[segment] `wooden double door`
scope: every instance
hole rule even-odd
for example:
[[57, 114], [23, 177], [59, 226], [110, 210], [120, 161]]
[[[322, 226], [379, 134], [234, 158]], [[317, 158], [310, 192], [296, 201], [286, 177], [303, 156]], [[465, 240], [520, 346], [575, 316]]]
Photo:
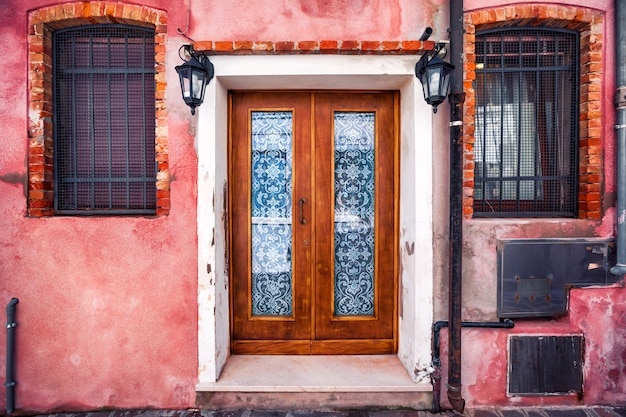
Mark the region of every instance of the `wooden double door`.
[[396, 351], [397, 319], [397, 286], [398, 138], [397, 92], [340, 93], [318, 92], [232, 92], [231, 97], [229, 168], [231, 332], [233, 354], [369, 354], [390, 353]]

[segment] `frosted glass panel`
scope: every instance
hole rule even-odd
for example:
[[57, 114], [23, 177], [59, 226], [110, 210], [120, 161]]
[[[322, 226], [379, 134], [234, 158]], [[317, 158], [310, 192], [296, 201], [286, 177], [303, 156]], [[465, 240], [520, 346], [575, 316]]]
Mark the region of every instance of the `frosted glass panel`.
[[251, 194], [252, 218], [252, 316], [292, 316], [292, 123], [292, 112], [252, 112], [252, 189]]
[[334, 167], [335, 171], [334, 184], [335, 199], [334, 250], [334, 316], [374, 316], [374, 270], [375, 168], [374, 162], [375, 114], [356, 112], [335, 112], [334, 117]]

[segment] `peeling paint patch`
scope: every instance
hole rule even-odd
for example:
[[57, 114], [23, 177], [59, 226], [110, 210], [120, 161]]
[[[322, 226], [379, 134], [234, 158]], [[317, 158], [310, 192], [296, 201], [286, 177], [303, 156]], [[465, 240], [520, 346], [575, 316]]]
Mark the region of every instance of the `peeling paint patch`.
[[207, 269], [207, 274], [210, 274], [212, 270], [211, 264], [207, 263], [206, 267]]
[[72, 365], [78, 367], [81, 363], [81, 358], [78, 354], [74, 354], [70, 356], [70, 361]]
[[370, 0], [356, 0], [351, 1], [341, 0], [321, 0], [313, 1], [307, 0], [305, 1], [300, 1], [300, 8], [303, 13], [314, 18], [336, 18], [353, 15], [356, 10], [367, 10], [368, 6], [371, 7]]
[[409, 245], [409, 242], [406, 242], [405, 245], [405, 250], [408, 255], [411, 256], [414, 254], [415, 247], [415, 243], [413, 242], [412, 241]]
[[417, 381], [421, 381], [430, 378], [430, 375], [434, 372], [434, 368], [431, 366], [421, 366], [417, 363], [413, 371]]

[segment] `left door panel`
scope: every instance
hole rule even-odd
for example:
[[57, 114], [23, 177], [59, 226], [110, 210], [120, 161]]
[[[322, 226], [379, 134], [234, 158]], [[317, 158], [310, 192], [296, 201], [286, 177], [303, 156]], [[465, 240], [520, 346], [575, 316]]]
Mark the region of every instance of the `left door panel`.
[[230, 207], [232, 225], [231, 253], [237, 253], [237, 261], [231, 265], [232, 288], [233, 352], [278, 353], [305, 354], [309, 352], [311, 335], [310, 290], [311, 227], [305, 219], [310, 217], [311, 175], [301, 175], [293, 166], [310, 166], [311, 144], [311, 101], [309, 93], [232, 93], [231, 135], [240, 140], [231, 140], [230, 157], [231, 198]]

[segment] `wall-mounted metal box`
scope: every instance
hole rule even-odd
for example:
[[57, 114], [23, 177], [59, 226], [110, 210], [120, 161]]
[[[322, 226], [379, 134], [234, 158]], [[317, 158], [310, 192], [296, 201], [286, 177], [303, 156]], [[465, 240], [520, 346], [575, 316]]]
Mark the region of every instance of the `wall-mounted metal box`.
[[573, 287], [579, 287], [614, 284], [621, 277], [610, 274], [609, 268], [615, 264], [615, 244], [613, 240], [585, 238], [583, 239], [520, 239], [500, 240], [497, 247], [498, 267], [498, 300], [497, 313], [500, 318], [533, 317], [549, 317], [567, 314], [568, 290]]

